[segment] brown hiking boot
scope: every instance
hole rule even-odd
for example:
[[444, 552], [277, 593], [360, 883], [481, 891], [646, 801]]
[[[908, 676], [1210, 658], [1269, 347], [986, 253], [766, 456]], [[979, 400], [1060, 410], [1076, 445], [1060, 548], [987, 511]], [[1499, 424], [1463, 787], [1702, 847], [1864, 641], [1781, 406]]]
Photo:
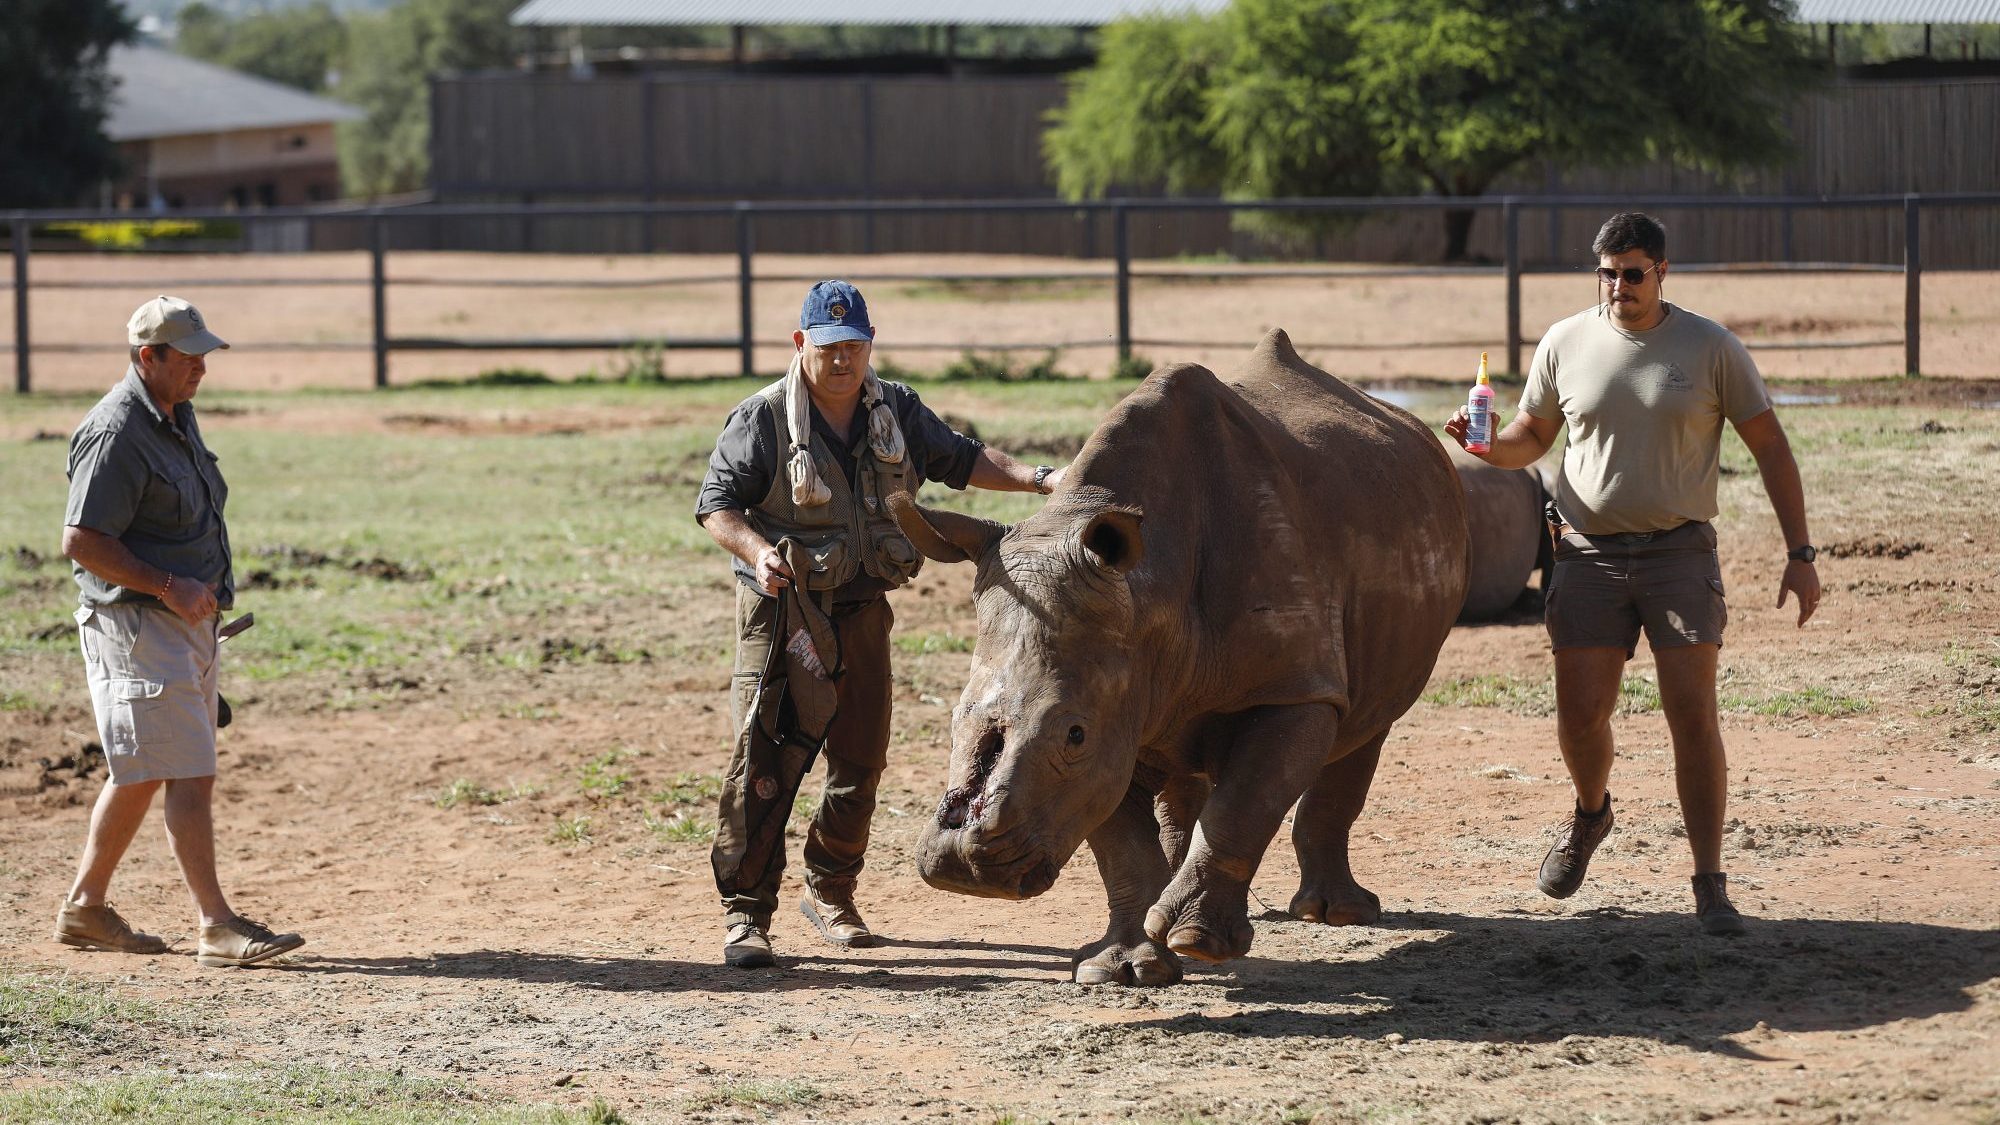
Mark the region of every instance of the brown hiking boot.
[[1603, 807], [1597, 814], [1587, 814], [1578, 807], [1545, 857], [1540, 868], [1538, 886], [1543, 893], [1557, 899], [1568, 898], [1583, 884], [1591, 856], [1611, 830], [1614, 820], [1610, 796], [1607, 790]]
[[776, 964], [774, 953], [764, 927], [748, 922], [741, 922], [730, 926], [726, 932], [724, 951], [724, 961], [727, 966], [737, 968], [758, 968], [771, 967]]
[[1693, 875], [1692, 882], [1698, 920], [1703, 933], [1716, 936], [1734, 936], [1743, 934], [1747, 928], [1744, 917], [1737, 911], [1727, 894], [1727, 875], [1717, 872]]
[[226, 922], [202, 927], [196, 961], [201, 965], [211, 967], [247, 967], [299, 948], [305, 943], [305, 939], [297, 933], [276, 934], [269, 928], [248, 918], [238, 916]]
[[167, 952], [168, 944], [161, 937], [136, 931], [108, 903], [88, 906], [66, 900], [57, 914], [54, 938], [63, 944], [82, 949], [150, 955]]
[[830, 885], [815, 889], [810, 883], [806, 885], [800, 901], [800, 910], [826, 940], [844, 948], [875, 947], [881, 942], [871, 931], [853, 903], [851, 882], [838, 886]]

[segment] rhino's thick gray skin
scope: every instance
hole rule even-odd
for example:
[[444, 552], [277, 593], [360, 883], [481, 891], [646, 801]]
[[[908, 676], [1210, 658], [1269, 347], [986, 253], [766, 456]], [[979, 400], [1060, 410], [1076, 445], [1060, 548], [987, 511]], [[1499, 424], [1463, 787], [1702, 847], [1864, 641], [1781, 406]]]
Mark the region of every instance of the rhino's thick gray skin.
[[1529, 576], [1541, 568], [1545, 589], [1552, 561], [1552, 546], [1544, 513], [1547, 492], [1534, 469], [1499, 469], [1447, 442], [1443, 444], [1453, 460], [1465, 492], [1473, 564], [1466, 599], [1458, 620], [1469, 622], [1487, 621], [1507, 613], [1522, 602]]
[[1245, 904], [1250, 880], [1288, 809], [1298, 804], [1294, 835], [1303, 877], [1291, 913], [1329, 923], [1374, 921], [1380, 905], [1350, 874], [1346, 846], [1390, 726], [1418, 697], [1465, 597], [1469, 563], [1463, 493], [1446, 454], [1422, 422], [1306, 364], [1279, 331], [1256, 348], [1242, 377], [1229, 383], [1192, 364], [1157, 370], [1099, 425], [1043, 510], [1011, 528], [949, 513], [918, 512], [900, 495], [892, 506], [919, 547], [942, 561], [976, 560], [979, 633], [969, 682], [955, 712], [949, 788], [919, 842], [919, 869], [934, 887], [975, 895], [1026, 899], [1047, 890], [1076, 848], [1087, 839], [1103, 876], [1111, 916], [1106, 933], [1077, 954], [1078, 982], [1168, 984], [1181, 978], [1180, 955], [1216, 962], [1245, 954], [1253, 938]]

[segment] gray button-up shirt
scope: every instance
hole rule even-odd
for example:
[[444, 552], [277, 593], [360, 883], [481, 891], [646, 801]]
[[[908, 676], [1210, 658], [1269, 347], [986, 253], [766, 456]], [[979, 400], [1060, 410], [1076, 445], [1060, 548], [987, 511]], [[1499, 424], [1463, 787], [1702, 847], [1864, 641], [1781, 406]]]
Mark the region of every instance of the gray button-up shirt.
[[[224, 512], [228, 491], [214, 456], [203, 441], [191, 403], [180, 403], [169, 418], [161, 412], [134, 367], [93, 409], [70, 438], [68, 462], [69, 491], [64, 523], [118, 538], [139, 560], [186, 579], [217, 585], [216, 598], [221, 609], [233, 606], [233, 568]], [[155, 596], [112, 584], [76, 564], [73, 569], [84, 606], [128, 602], [161, 604]]]

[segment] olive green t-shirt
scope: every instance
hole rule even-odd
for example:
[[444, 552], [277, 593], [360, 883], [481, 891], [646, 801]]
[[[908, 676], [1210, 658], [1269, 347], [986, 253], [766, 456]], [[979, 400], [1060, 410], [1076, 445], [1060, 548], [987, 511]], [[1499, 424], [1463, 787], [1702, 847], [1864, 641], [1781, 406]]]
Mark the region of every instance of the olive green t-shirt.
[[1590, 535], [1670, 530], [1690, 521], [1709, 521], [1716, 515], [1722, 423], [1741, 423], [1772, 407], [1760, 375], [1742, 342], [1719, 323], [1666, 303], [1664, 320], [1642, 333], [1619, 328], [1603, 306], [1574, 315], [1552, 326], [1539, 343], [1519, 407], [1536, 418], [1562, 420], [1570, 430], [1554, 497], [1559, 510], [1577, 531]]

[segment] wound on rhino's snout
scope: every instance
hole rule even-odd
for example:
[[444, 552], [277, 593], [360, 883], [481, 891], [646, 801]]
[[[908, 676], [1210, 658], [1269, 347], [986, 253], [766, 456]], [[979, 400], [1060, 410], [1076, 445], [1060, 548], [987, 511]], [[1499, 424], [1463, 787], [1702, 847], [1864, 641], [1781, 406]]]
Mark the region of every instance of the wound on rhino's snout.
[[947, 792], [941, 802], [938, 813], [938, 822], [945, 829], [956, 830], [979, 821], [985, 812], [986, 800], [985, 786], [999, 759], [1004, 742], [1004, 735], [998, 727], [989, 727], [975, 750], [972, 772], [966, 783]]

